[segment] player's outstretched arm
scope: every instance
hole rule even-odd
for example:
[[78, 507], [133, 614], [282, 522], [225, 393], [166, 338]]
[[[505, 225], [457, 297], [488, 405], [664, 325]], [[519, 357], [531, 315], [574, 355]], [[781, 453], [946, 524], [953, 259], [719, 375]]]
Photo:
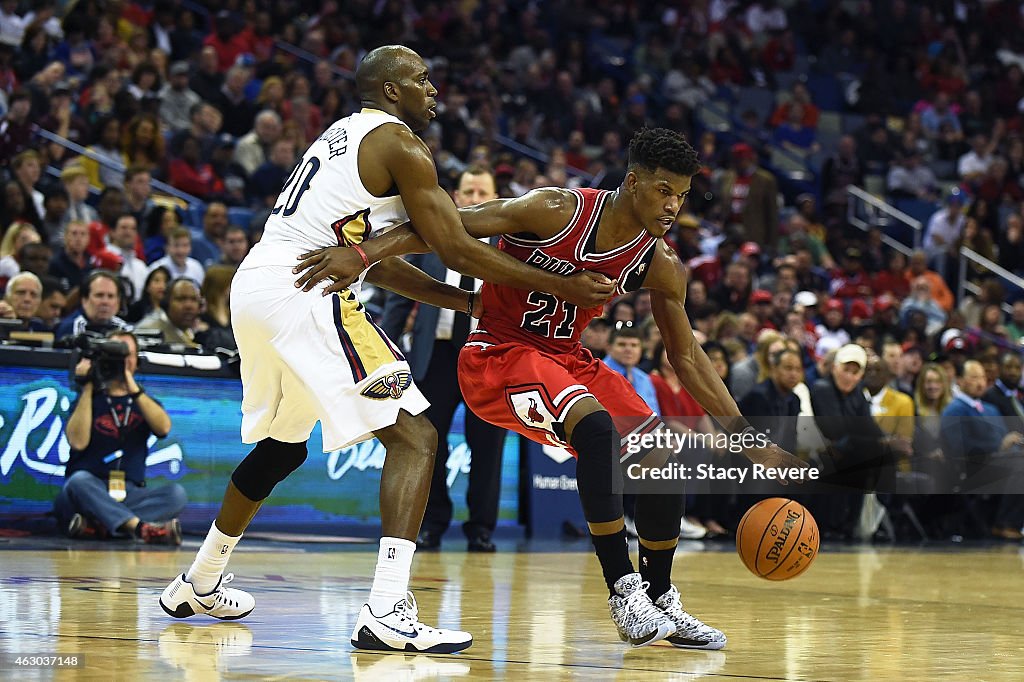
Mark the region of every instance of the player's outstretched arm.
[[525, 264], [470, 236], [463, 227], [452, 199], [438, 184], [436, 170], [427, 147], [408, 130], [396, 129], [394, 143], [385, 146], [381, 161], [388, 169], [397, 185], [410, 218], [417, 232], [449, 268], [489, 282], [525, 289], [546, 291], [577, 305], [590, 307], [603, 304], [613, 293], [615, 285], [604, 276], [586, 272], [567, 277], [549, 273]]
[[435, 279], [409, 263], [397, 257], [388, 257], [376, 264], [366, 275], [366, 281], [418, 302], [469, 314], [479, 317], [481, 309], [479, 294], [446, 284]]
[[[688, 279], [687, 271], [675, 253], [665, 242], [661, 241], [644, 285], [651, 290], [652, 311], [663, 340], [669, 361], [684, 387], [712, 417], [718, 420], [728, 433], [741, 433], [753, 429], [742, 415], [735, 401], [709, 359], [694, 337], [685, 308], [685, 296]], [[772, 444], [767, 447], [747, 448], [746, 453], [750, 460], [770, 468], [806, 468], [806, 463]]]

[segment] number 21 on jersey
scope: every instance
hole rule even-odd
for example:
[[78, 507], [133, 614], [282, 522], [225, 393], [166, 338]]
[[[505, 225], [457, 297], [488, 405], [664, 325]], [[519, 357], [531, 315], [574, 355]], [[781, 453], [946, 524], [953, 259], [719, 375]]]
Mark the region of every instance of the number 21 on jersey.
[[[559, 301], [555, 296], [547, 292], [533, 291], [528, 295], [527, 302], [536, 307], [526, 312], [523, 316], [521, 327], [530, 332], [546, 337], [550, 336], [552, 322], [557, 313]], [[566, 301], [561, 300], [562, 320], [554, 330], [553, 338], [565, 339], [572, 338], [574, 325], [577, 314], [577, 306]]]

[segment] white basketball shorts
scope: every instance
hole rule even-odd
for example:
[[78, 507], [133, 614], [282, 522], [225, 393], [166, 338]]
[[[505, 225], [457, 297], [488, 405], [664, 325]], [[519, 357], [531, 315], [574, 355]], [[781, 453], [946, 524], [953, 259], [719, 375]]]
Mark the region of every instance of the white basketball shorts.
[[350, 290], [324, 297], [319, 290], [304, 292], [294, 287], [295, 276], [289, 267], [263, 266], [238, 271], [233, 279], [230, 297], [232, 323], [241, 358], [242, 397], [242, 441], [251, 444], [270, 437], [283, 442], [300, 442], [308, 439], [317, 420], [322, 426], [324, 452], [328, 452], [368, 439], [375, 431], [395, 424], [401, 409], [417, 416], [430, 405], [413, 382], [409, 366], [398, 348], [373, 322]]

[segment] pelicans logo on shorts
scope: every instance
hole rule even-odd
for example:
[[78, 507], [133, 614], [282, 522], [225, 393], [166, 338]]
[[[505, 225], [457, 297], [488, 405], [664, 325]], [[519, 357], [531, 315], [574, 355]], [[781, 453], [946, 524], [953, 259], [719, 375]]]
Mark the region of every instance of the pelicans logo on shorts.
[[411, 385], [413, 380], [410, 372], [404, 370], [385, 375], [378, 379], [361, 391], [361, 395], [378, 400], [393, 399], [397, 399], [401, 398], [405, 390]]

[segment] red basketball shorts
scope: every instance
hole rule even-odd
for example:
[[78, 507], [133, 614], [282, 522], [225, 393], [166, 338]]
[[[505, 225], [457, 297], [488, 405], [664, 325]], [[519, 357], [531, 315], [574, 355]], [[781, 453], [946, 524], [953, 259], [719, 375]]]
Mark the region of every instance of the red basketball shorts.
[[477, 331], [460, 353], [458, 370], [459, 382], [467, 407], [484, 420], [497, 426], [514, 431], [539, 443], [561, 446], [576, 454], [564, 440], [560, 425], [574, 404], [585, 397], [595, 398], [611, 415], [623, 440], [623, 453], [628, 435], [654, 432], [662, 423], [624, 377], [584, 350], [574, 354], [549, 354], [522, 343], [489, 343], [494, 337]]

